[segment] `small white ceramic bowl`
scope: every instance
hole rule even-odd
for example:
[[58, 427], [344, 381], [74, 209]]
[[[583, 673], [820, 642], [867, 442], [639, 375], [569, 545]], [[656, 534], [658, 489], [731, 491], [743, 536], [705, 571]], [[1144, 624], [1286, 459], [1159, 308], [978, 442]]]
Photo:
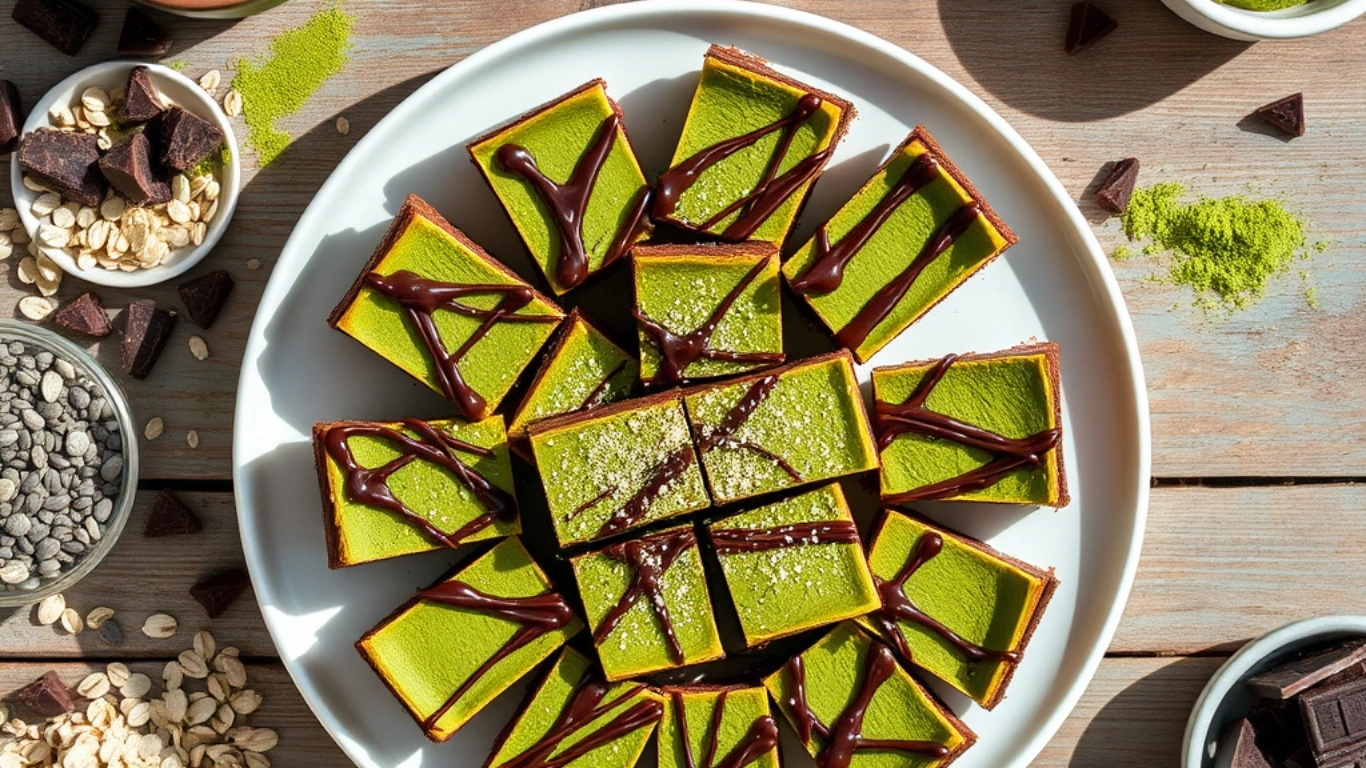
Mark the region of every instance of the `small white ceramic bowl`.
[[[153, 83], [165, 99], [213, 123], [223, 132], [231, 156], [221, 170], [219, 209], [209, 226], [202, 244], [173, 250], [166, 260], [154, 267], [127, 272], [99, 267], [81, 269], [64, 249], [39, 246], [68, 275], [99, 285], [117, 287], [140, 287], [156, 284], [183, 274], [208, 255], [224, 233], [234, 213], [240, 190], [240, 152], [229, 119], [214, 98], [188, 78], [165, 66], [126, 61], [111, 61], [88, 67], [73, 74], [48, 91], [33, 107], [24, 126], [25, 133], [50, 125], [49, 112], [54, 106], [73, 104], [87, 87], [97, 86], [106, 90], [125, 87], [131, 70], [136, 66], [147, 66]], [[32, 204], [40, 194], [24, 186], [20, 164], [15, 161], [10, 163], [12, 193], [20, 216], [28, 233], [37, 241], [38, 218], [31, 212]]]
[[1297, 38], [1315, 35], [1337, 28], [1363, 15], [1366, 11], [1366, 0], [1312, 0], [1302, 5], [1278, 11], [1264, 12], [1250, 11], [1211, 0], [1162, 0], [1166, 6], [1183, 19], [1204, 30], [1230, 39], [1250, 41]]
[[1213, 764], [1213, 754], [1225, 725], [1247, 714], [1255, 699], [1245, 688], [1243, 682], [1249, 677], [1286, 660], [1298, 651], [1314, 646], [1366, 635], [1366, 616], [1328, 616], [1299, 621], [1269, 632], [1248, 643], [1230, 658], [1215, 674], [1200, 695], [1188, 721], [1184, 741], [1181, 765], [1185, 768], [1210, 768]]

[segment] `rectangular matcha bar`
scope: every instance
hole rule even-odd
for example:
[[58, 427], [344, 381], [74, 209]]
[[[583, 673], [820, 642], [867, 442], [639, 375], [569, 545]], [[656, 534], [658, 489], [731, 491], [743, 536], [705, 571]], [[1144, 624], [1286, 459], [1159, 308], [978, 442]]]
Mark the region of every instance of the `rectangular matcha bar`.
[[728, 245], [671, 245], [637, 246], [632, 253], [635, 288], [634, 314], [637, 320], [641, 354], [641, 377], [647, 383], [669, 383], [731, 375], [778, 364], [784, 361], [780, 300], [778, 247], [767, 243], [743, 243]]
[[670, 167], [656, 182], [651, 216], [692, 233], [731, 242], [752, 240], [781, 246], [812, 187], [856, 112], [848, 101], [802, 83], [771, 68], [764, 60], [736, 49], [712, 45], [705, 55], [700, 78]]
[[329, 567], [337, 568], [516, 534], [521, 530], [514, 493], [512, 469], [501, 417], [494, 417], [478, 422], [407, 420], [393, 423], [350, 421], [318, 423], [313, 430], [315, 465], [319, 475]]
[[877, 468], [877, 455], [848, 352], [840, 352], [808, 359], [759, 374], [684, 391], [684, 400], [713, 498], [717, 505]]
[[627, 137], [620, 107], [606, 94], [606, 83], [598, 78], [518, 118], [509, 125], [477, 139], [467, 149], [557, 295], [565, 293], [625, 255], [631, 245], [649, 234], [648, 185]]
[[507, 538], [454, 574], [421, 591], [358, 641], [357, 649], [433, 742], [446, 740], [511, 685], [531, 671], [582, 628], [582, 623], [532, 560], [518, 538]]
[[370, 260], [328, 320], [331, 326], [349, 335], [456, 404], [462, 417], [474, 422], [490, 415], [562, 320], [562, 312], [418, 198], [410, 195]]
[[834, 483], [710, 524], [708, 531], [749, 648], [757, 647], [778, 638], [869, 613], [882, 606], [866, 562], [856, 526], [839, 485]]
[[1043, 343], [1017, 347], [1003, 352], [957, 356], [874, 369], [875, 422], [881, 457], [881, 492], [885, 502], [899, 504], [930, 498], [1065, 507], [1069, 502], [1061, 444], [1061, 399], [1057, 344]]
[[727, 686], [687, 686], [662, 689], [665, 700], [664, 715], [659, 727], [658, 752], [658, 768], [781, 768], [777, 724], [770, 712], [767, 693], [763, 687]]
[[940, 678], [990, 710], [1000, 702], [1058, 582], [1050, 570], [1045, 571], [1009, 557], [980, 542], [956, 534], [918, 518], [887, 510], [878, 526], [868, 559], [883, 599], [884, 609], [859, 621], [897, 649], [903, 659]]
[[1018, 240], [923, 126], [918, 127], [847, 204], [786, 262], [783, 273], [796, 294], [807, 302], [835, 336], [861, 362], [865, 362], [961, 284]]

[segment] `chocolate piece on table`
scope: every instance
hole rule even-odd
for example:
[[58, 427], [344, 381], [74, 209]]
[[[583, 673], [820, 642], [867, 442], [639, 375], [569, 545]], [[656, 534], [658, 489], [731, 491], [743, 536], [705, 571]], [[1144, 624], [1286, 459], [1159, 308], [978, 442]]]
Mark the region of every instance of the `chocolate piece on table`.
[[1297, 93], [1262, 106], [1254, 111], [1253, 115], [1276, 127], [1291, 137], [1303, 136], [1305, 132], [1305, 120], [1303, 106], [1303, 93]]
[[7, 80], [0, 80], [0, 157], [9, 154], [15, 149], [22, 131], [23, 119], [23, 111], [19, 93], [15, 84]]
[[226, 270], [215, 270], [193, 280], [180, 284], [178, 290], [188, 317], [192, 323], [204, 329], [209, 329], [224, 305], [234, 285], [234, 280]]
[[109, 319], [99, 297], [94, 293], [86, 292], [63, 304], [53, 315], [54, 322], [64, 328], [94, 337], [107, 337], [112, 329]]
[[155, 498], [144, 533], [146, 538], [159, 538], [168, 536], [195, 533], [201, 531], [203, 527], [201, 522], [181, 500], [171, 492], [161, 491]]
[[138, 66], [131, 70], [125, 92], [125, 97], [120, 113], [124, 122], [131, 124], [142, 124], [154, 119], [166, 111], [166, 107], [150, 77], [149, 71], [146, 67]]
[[1310, 747], [1318, 765], [1334, 765], [1330, 758], [1356, 756], [1366, 752], [1366, 678], [1354, 678], [1341, 683], [1318, 687], [1302, 693], [1298, 699]]
[[113, 187], [131, 202], [139, 205], [164, 203], [172, 198], [170, 185], [152, 159], [152, 148], [149, 139], [141, 132], [136, 132], [113, 145], [99, 161], [100, 170]]
[[1138, 158], [1126, 158], [1115, 163], [1101, 186], [1095, 194], [1098, 204], [1102, 208], [1116, 214], [1122, 214], [1126, 211], [1137, 181], [1140, 165]]
[[1272, 768], [1272, 763], [1259, 747], [1256, 738], [1256, 734], [1252, 723], [1246, 718], [1227, 724], [1223, 731], [1215, 755], [1214, 768]]
[[127, 310], [125, 336], [121, 345], [122, 362], [127, 372], [136, 379], [146, 379], [170, 336], [176, 320], [176, 314], [172, 311], [159, 308], [150, 300], [131, 303]]
[[67, 55], [74, 56], [88, 39], [98, 21], [98, 16], [92, 9], [75, 0], [17, 0], [12, 11], [12, 18]]
[[1077, 2], [1072, 6], [1070, 20], [1065, 43], [1065, 50], [1068, 55], [1074, 55], [1091, 46], [1117, 28], [1117, 23], [1101, 9], [1089, 2]]
[[1283, 664], [1248, 678], [1245, 684], [1252, 693], [1261, 697], [1280, 700], [1288, 699], [1352, 667], [1366, 661], [1366, 640], [1359, 640]]
[[95, 207], [103, 201], [108, 184], [99, 168], [100, 152], [96, 135], [76, 132], [64, 132], [52, 129], [40, 129], [22, 137], [19, 144], [18, 160], [24, 172], [44, 187], [58, 193], [68, 200]]
[[72, 711], [75, 705], [69, 690], [62, 682], [55, 671], [48, 671], [42, 676], [15, 693], [16, 700], [36, 713], [45, 717], [50, 717]]
[[250, 585], [250, 578], [243, 568], [233, 568], [202, 579], [189, 589], [190, 593], [204, 608], [209, 619], [215, 619], [222, 615], [236, 598]]
[[167, 166], [178, 171], [185, 171], [192, 168], [222, 146], [225, 138], [222, 132], [210, 122], [180, 107], [172, 105], [158, 119], [154, 129], [160, 142], [161, 160]]
[[130, 7], [126, 13], [119, 40], [117, 51], [119, 56], [143, 58], [160, 58], [169, 53], [174, 40], [151, 16], [139, 9]]

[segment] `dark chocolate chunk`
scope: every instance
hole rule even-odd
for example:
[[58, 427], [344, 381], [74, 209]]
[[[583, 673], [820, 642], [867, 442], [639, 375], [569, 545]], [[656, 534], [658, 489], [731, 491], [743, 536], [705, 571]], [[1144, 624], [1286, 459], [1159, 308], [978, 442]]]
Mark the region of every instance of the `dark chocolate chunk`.
[[222, 146], [225, 136], [215, 125], [180, 107], [173, 105], [158, 117], [154, 125], [149, 128], [155, 132], [154, 139], [158, 140], [163, 164], [178, 171], [184, 171], [192, 168]]
[[95, 135], [76, 132], [63, 132], [51, 129], [40, 129], [22, 137], [19, 144], [18, 160], [23, 170], [41, 184], [71, 201], [94, 207], [103, 201], [108, 184], [98, 166], [100, 153]]
[[54, 312], [53, 319], [57, 325], [86, 335], [97, 337], [106, 337], [111, 331], [111, 324], [99, 297], [94, 293], [86, 292], [65, 303]]
[[135, 7], [130, 7], [126, 13], [117, 49], [118, 56], [144, 58], [161, 58], [169, 53], [174, 41], [160, 24], [145, 12]]
[[34, 712], [45, 717], [51, 717], [72, 711], [75, 705], [69, 690], [62, 682], [55, 672], [50, 670], [36, 680], [15, 693], [15, 699]]
[[148, 538], [158, 538], [199, 532], [203, 528], [202, 524], [189, 508], [175, 495], [167, 491], [162, 491], [155, 497], [144, 534]]
[[1126, 211], [1137, 181], [1140, 165], [1138, 158], [1126, 158], [1115, 163], [1110, 173], [1096, 192], [1097, 203], [1104, 209], [1117, 214], [1122, 214]]
[[1259, 749], [1274, 763], [1283, 761], [1296, 751], [1302, 748], [1306, 741], [1301, 717], [1296, 702], [1266, 701], [1259, 702], [1248, 714], [1247, 718], [1253, 727]]
[[210, 328], [223, 306], [234, 285], [232, 276], [226, 270], [216, 270], [193, 280], [180, 284], [178, 290], [190, 321], [204, 329]]
[[1073, 55], [1090, 47], [1117, 28], [1117, 22], [1099, 8], [1089, 2], [1077, 2], [1072, 6], [1070, 20], [1065, 43], [1066, 54]]
[[251, 583], [246, 571], [241, 568], [233, 568], [202, 579], [190, 589], [190, 593], [204, 608], [209, 618], [217, 619]]
[[87, 40], [98, 22], [98, 16], [92, 9], [75, 0], [17, 0], [12, 11], [12, 18], [67, 55], [74, 56]]
[[1366, 640], [1358, 640], [1350, 643], [1283, 664], [1249, 678], [1245, 684], [1252, 693], [1262, 697], [1280, 700], [1288, 699], [1341, 672], [1366, 661]]
[[1258, 108], [1253, 114], [1292, 137], [1303, 136], [1305, 132], [1305, 122], [1303, 106], [1303, 93], [1297, 93]]
[[24, 117], [19, 93], [15, 84], [7, 80], [0, 80], [0, 156], [8, 155], [13, 152], [17, 145], [22, 129]]
[[141, 132], [136, 132], [121, 140], [110, 148], [101, 159], [99, 164], [101, 171], [112, 186], [132, 202], [138, 204], [156, 204], [171, 200], [171, 189], [168, 181], [152, 161], [150, 140]]
[[142, 124], [155, 118], [165, 111], [166, 107], [150, 78], [149, 70], [145, 67], [135, 67], [131, 70], [121, 111], [123, 121], [130, 124]]
[[1258, 746], [1253, 724], [1246, 718], [1228, 724], [1224, 729], [1215, 754], [1215, 768], [1272, 768], [1272, 763]]
[[124, 638], [124, 633], [122, 628], [118, 621], [114, 619], [107, 619], [98, 630], [98, 634], [102, 641], [109, 645], [114, 646], [122, 645]]
[[131, 303], [126, 312], [126, 328], [121, 348], [122, 362], [127, 372], [136, 379], [146, 379], [170, 336], [176, 320], [176, 312], [159, 308], [150, 300]]
[[1319, 765], [1325, 764], [1326, 758], [1352, 754], [1360, 750], [1366, 750], [1366, 678], [1356, 678], [1341, 683], [1314, 688], [1301, 694], [1298, 700], [1311, 751]]

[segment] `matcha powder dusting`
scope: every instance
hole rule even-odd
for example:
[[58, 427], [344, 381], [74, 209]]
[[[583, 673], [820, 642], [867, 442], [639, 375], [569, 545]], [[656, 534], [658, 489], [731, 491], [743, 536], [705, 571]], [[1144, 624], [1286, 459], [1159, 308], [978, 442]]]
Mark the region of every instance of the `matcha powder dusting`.
[[273, 40], [269, 54], [258, 60], [239, 60], [233, 86], [243, 97], [245, 119], [250, 132], [249, 145], [259, 154], [259, 164], [263, 167], [274, 161], [290, 143], [290, 136], [275, 126], [278, 119], [296, 113], [328, 78], [340, 72], [347, 60], [354, 18], [334, 6], [320, 11], [301, 27], [282, 33]]
[[1168, 281], [1194, 289], [1198, 307], [1242, 309], [1263, 296], [1269, 279], [1288, 270], [1294, 261], [1307, 255], [1304, 223], [1277, 200], [1250, 200], [1240, 196], [1206, 198], [1187, 204], [1180, 202], [1185, 190], [1180, 183], [1164, 183], [1135, 191], [1122, 222], [1129, 239], [1150, 238], [1152, 244], [1144, 248], [1144, 253], [1164, 252], [1170, 257]]

